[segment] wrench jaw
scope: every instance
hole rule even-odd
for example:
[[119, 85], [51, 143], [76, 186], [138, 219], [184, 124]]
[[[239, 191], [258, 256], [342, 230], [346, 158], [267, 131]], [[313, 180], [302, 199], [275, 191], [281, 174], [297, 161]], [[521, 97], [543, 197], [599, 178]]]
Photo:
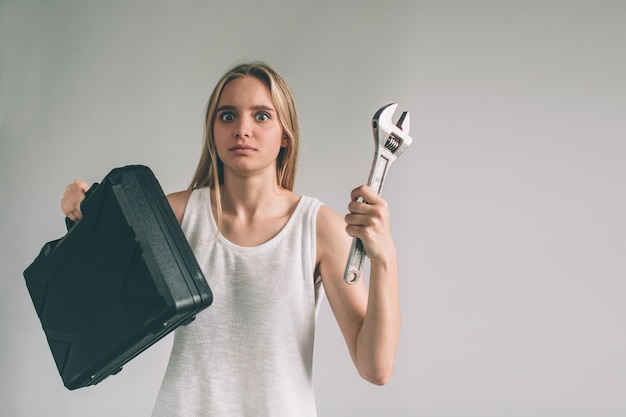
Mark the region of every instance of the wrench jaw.
[[412, 143], [412, 139], [409, 135], [410, 125], [410, 114], [407, 112], [403, 112], [397, 123], [393, 123], [392, 118], [398, 106], [398, 103], [391, 103], [378, 110], [374, 116], [372, 122], [373, 131], [377, 149], [384, 153], [389, 155], [389, 160], [392, 161], [398, 158], [406, 149]]
[[377, 130], [379, 123], [387, 124], [391, 123], [392, 118], [398, 106], [398, 103], [390, 103], [380, 108], [374, 115], [372, 121], [373, 128]]
[[396, 124], [397, 127], [399, 128], [408, 135], [410, 131], [410, 116], [409, 112], [405, 111], [404, 111]]
[[408, 147], [412, 143], [412, 139], [409, 135], [410, 123], [410, 114], [404, 111], [395, 125], [392, 120], [392, 118], [399, 104], [395, 103], [391, 103], [379, 109], [372, 119], [372, 124], [375, 143], [375, 153], [368, 183], [378, 194], [381, 194], [385, 179], [386, 173], [390, 166]]

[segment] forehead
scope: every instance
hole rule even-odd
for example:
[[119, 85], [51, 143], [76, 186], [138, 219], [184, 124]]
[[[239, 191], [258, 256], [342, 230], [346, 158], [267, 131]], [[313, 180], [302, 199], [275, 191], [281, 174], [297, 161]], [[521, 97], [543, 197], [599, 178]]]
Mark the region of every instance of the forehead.
[[223, 89], [218, 102], [218, 107], [226, 105], [245, 108], [253, 106], [257, 106], [261, 105], [269, 107], [274, 107], [270, 91], [266, 84], [262, 81], [255, 77], [247, 76], [241, 78], [237, 78], [228, 82]]

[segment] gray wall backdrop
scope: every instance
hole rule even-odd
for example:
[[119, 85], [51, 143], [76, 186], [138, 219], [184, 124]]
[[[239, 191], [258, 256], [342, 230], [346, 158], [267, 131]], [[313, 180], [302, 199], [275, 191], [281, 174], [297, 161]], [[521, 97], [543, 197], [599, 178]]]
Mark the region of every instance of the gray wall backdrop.
[[304, 145], [296, 191], [318, 197], [343, 214], [351, 188], [366, 181], [373, 152], [370, 118], [380, 106], [395, 100], [412, 114], [414, 144], [391, 169], [384, 195], [390, 203], [401, 271], [403, 330], [394, 379], [383, 388], [368, 385], [357, 376], [327, 304], [321, 311], [316, 343], [315, 381], [320, 416], [626, 416], [626, 221], [626, 3], [622, 1], [231, 1], [0, 1], [0, 265], [0, 415], [9, 416], [149, 416], [166, 363], [172, 339], [165, 339], [98, 386], [71, 392], [63, 388], [21, 275], [44, 243], [65, 233], [59, 201], [65, 186], [77, 176], [97, 182], [113, 167], [139, 162], [152, 167], [167, 193], [187, 187], [200, 152], [204, 106], [211, 88], [223, 71], [241, 60], [263, 59], [277, 68], [291, 84], [299, 104]]

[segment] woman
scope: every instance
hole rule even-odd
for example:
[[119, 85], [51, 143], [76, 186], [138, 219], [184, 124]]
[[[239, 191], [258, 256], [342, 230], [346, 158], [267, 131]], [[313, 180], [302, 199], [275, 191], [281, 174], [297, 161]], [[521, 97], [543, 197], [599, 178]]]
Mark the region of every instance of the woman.
[[[191, 324], [176, 330], [172, 353], [152, 416], [316, 416], [312, 379], [312, 363], [315, 320], [323, 287], [359, 375], [375, 384], [384, 385], [392, 375], [399, 334], [400, 321], [396, 253], [389, 226], [389, 214], [386, 202], [366, 185], [353, 190], [345, 219], [312, 197], [296, 195], [293, 190], [299, 139], [298, 122], [293, 96], [281, 76], [265, 63], [238, 65], [225, 74], [215, 87], [207, 106], [203, 152], [190, 189], [167, 196], [172, 208], [214, 293], [214, 303]], [[345, 285], [343, 277], [352, 237], [361, 238], [370, 261], [369, 290], [361, 279], [357, 285]], [[67, 188], [62, 201], [63, 212], [72, 220], [80, 218], [80, 203], [88, 186], [83, 180], [77, 180]]]

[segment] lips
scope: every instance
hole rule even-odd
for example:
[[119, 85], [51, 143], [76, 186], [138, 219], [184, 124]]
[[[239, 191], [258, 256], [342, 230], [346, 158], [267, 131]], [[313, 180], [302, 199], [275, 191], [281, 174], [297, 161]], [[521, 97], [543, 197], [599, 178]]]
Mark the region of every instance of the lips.
[[248, 145], [243, 144], [239, 144], [229, 148], [229, 150], [234, 151], [248, 151], [246, 150], [252, 151], [257, 150], [253, 147]]

